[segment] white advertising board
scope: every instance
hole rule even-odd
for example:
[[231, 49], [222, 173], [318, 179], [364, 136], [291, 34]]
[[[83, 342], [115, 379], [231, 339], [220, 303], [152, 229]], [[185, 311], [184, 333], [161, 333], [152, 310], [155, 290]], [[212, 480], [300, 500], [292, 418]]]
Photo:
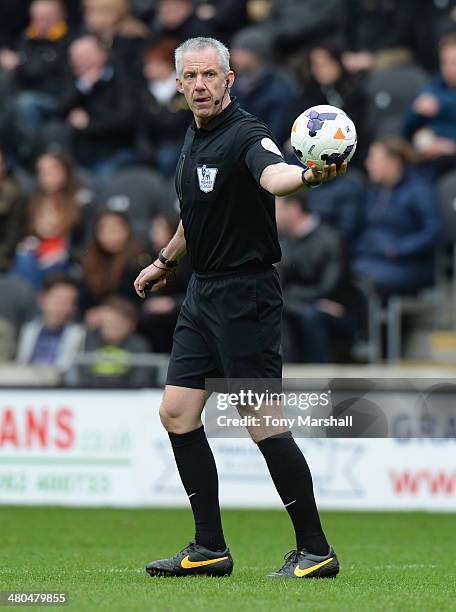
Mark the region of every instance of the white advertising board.
[[[166, 432], [162, 429], [158, 414], [161, 394], [159, 390], [122, 391], [30, 390], [24, 391], [1, 389], [0, 394], [0, 504], [43, 504], [81, 506], [187, 506], [188, 502], [178, 476]], [[456, 439], [339, 439], [297, 439], [311, 467], [319, 507], [329, 509], [387, 509], [456, 511]], [[269, 478], [262, 455], [249, 439], [210, 439], [219, 470], [221, 503], [226, 507], [281, 507], [281, 502]]]

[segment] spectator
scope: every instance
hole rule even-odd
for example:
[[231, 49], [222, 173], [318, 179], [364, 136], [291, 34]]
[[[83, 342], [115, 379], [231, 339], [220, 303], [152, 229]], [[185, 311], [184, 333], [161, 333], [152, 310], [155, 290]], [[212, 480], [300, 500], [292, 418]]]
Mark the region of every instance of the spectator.
[[286, 361], [326, 363], [332, 359], [331, 347], [337, 340], [350, 344], [357, 326], [354, 306], [355, 296], [350, 278], [342, 241], [337, 231], [321, 222], [317, 216], [309, 211], [306, 193], [301, 192], [285, 198], [278, 198], [277, 208], [279, 229], [287, 235], [282, 245], [283, 255], [279, 268], [282, 281], [284, 304], [283, 320], [284, 324], [284, 357]]
[[152, 157], [158, 170], [166, 177], [170, 177], [174, 175], [182, 144], [188, 127], [192, 119], [192, 115], [183, 96], [177, 92], [176, 87], [174, 61], [174, 55], [175, 42], [164, 39], [145, 51], [143, 72], [145, 79], [145, 84], [141, 93], [137, 128], [139, 146], [148, 158]]
[[75, 40], [70, 47], [70, 62], [75, 77], [69, 92], [61, 107], [61, 112], [71, 130], [72, 149], [78, 163], [92, 171], [102, 180], [107, 181], [118, 170], [135, 162], [137, 158], [134, 148], [134, 125], [132, 93], [125, 76], [119, 68], [109, 63], [108, 54], [96, 37], [88, 35]]
[[131, 358], [136, 354], [143, 354], [148, 352], [148, 348], [144, 339], [135, 332], [137, 321], [137, 311], [132, 302], [121, 297], [113, 296], [104, 302], [100, 318], [99, 328], [88, 332], [84, 345], [84, 352], [93, 355], [95, 359], [90, 366], [80, 367], [77, 376], [78, 384], [90, 387], [128, 387], [133, 388], [144, 387], [150, 384], [150, 376], [146, 368], [131, 364]]
[[29, 364], [50, 365], [63, 370], [70, 366], [74, 356], [80, 348], [83, 338], [84, 332], [82, 327], [74, 322], [77, 304], [78, 286], [71, 278], [61, 275], [48, 278], [39, 297], [41, 316], [27, 324], [22, 328], [19, 341], [17, 359], [18, 363]]
[[406, 136], [413, 139], [414, 146], [427, 161], [438, 160], [436, 165], [442, 169], [455, 166], [456, 162], [456, 34], [451, 34], [442, 39], [439, 46], [440, 68], [440, 73], [423, 89], [415, 100], [406, 118], [405, 127]]
[[0, 149], [0, 272], [4, 272], [8, 271], [12, 263], [16, 247], [24, 232], [25, 222], [25, 211], [24, 200], [19, 186], [11, 174], [8, 167], [4, 154]]
[[[173, 334], [180, 308], [185, 297], [187, 285], [191, 274], [190, 264], [188, 258], [183, 258], [175, 275], [168, 279], [166, 286], [157, 294], [150, 295], [142, 304], [142, 312], [140, 320], [140, 331], [149, 341], [155, 352], [160, 353], [171, 353]], [[155, 217], [152, 222], [150, 232], [151, 251], [153, 260], [157, 257], [160, 250], [166, 246], [176, 231], [179, 220], [178, 215], [162, 214]]]
[[30, 7], [30, 24], [26, 31], [17, 53], [10, 52], [8, 56], [0, 55], [0, 64], [5, 69], [14, 69], [14, 80], [19, 93], [14, 101], [12, 122], [14, 130], [14, 141], [18, 143], [15, 152], [22, 161], [30, 161], [41, 144], [40, 140], [43, 123], [56, 116], [59, 96], [62, 88], [62, 82], [67, 72], [67, 49], [69, 42], [69, 34], [64, 8], [61, 0], [34, 0]]
[[294, 95], [290, 80], [283, 76], [283, 71], [279, 72], [269, 67], [268, 63], [269, 49], [269, 44], [263, 32], [255, 28], [246, 28], [233, 37], [231, 49], [231, 61], [233, 68], [236, 72], [236, 79], [232, 92], [238, 99], [243, 108], [265, 122], [269, 127], [276, 138], [280, 138], [286, 111], [292, 102]]
[[431, 183], [424, 177], [413, 169], [414, 152], [406, 142], [396, 137], [387, 137], [373, 143], [369, 150], [366, 165], [371, 184], [366, 195], [366, 206], [364, 227], [355, 246], [355, 254], [353, 269], [358, 276], [369, 279], [377, 286], [380, 293], [385, 297], [395, 293], [410, 293], [433, 284], [434, 252], [440, 233], [440, 222], [435, 192]]
[[302, 84], [301, 94], [288, 110], [287, 117], [283, 127], [285, 132], [281, 141], [286, 141], [289, 137], [290, 127], [297, 116], [313, 105], [327, 104], [342, 108], [355, 123], [358, 135], [358, 149], [353, 164], [360, 164], [364, 157], [366, 138], [364, 126], [364, 117], [366, 106], [366, 97], [360, 83], [357, 78], [349, 74], [342, 63], [342, 52], [336, 44], [331, 42], [326, 42], [311, 49], [308, 55], [308, 74], [306, 74], [307, 68], [307, 62], [301, 63], [301, 74], [297, 74]]
[[28, 236], [19, 244], [12, 272], [30, 282], [36, 289], [40, 289], [44, 278], [56, 272], [68, 272], [71, 261], [71, 247], [80, 229], [81, 213], [77, 197], [77, 189], [70, 160], [66, 156], [55, 153], [45, 153], [38, 158], [37, 165], [38, 190], [28, 206]]
[[157, 0], [156, 5], [155, 18], [152, 24], [152, 40], [154, 43], [163, 38], [171, 38], [175, 40], [178, 45], [189, 38], [211, 35], [211, 31], [208, 25], [203, 21], [197, 17], [195, 10], [195, 4], [194, 0]]
[[119, 65], [122, 71], [128, 71], [129, 77], [139, 79], [140, 68], [138, 60], [143, 39], [147, 36], [149, 31], [146, 25], [131, 15], [128, 0], [84, 0], [84, 20], [88, 32], [98, 37], [111, 57], [115, 65]]
[[368, 71], [397, 54], [402, 55], [405, 49], [410, 49], [413, 45], [413, 30], [411, 16], [415, 14], [415, 0], [347, 0], [344, 4], [343, 13], [344, 23], [344, 44], [347, 50], [344, 56], [344, 63], [350, 72]]
[[117, 294], [128, 299], [136, 301], [133, 286], [133, 282], [143, 265], [140, 247], [133, 236], [129, 221], [122, 213], [106, 211], [101, 213], [94, 225], [94, 236], [84, 252], [81, 262], [83, 281], [81, 293], [81, 310], [87, 314], [86, 320], [90, 327], [96, 327], [98, 323], [98, 315], [99, 311], [96, 307], [113, 294]]

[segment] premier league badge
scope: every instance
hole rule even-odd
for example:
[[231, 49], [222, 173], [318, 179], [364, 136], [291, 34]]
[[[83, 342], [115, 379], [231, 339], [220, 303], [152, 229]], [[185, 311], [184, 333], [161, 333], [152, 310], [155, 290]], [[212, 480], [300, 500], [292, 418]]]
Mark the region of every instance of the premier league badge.
[[197, 171], [200, 189], [205, 193], [209, 193], [213, 190], [218, 169], [219, 168], [208, 168], [205, 164], [201, 167], [197, 167]]

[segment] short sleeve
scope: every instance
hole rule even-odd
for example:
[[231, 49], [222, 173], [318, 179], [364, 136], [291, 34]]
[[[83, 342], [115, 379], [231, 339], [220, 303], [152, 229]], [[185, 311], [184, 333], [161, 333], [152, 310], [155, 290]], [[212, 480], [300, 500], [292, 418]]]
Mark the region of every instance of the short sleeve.
[[240, 161], [245, 163], [249, 171], [259, 185], [261, 175], [263, 171], [267, 166], [279, 163], [284, 162], [283, 156], [269, 129], [263, 124], [259, 122], [246, 122], [241, 125], [237, 135], [237, 146], [239, 147]]

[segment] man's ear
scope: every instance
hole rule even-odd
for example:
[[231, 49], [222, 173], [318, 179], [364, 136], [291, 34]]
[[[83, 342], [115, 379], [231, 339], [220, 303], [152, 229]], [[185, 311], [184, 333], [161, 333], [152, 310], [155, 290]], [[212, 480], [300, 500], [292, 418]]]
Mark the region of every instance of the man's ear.
[[183, 85], [181, 79], [178, 77], [176, 77], [176, 88], [179, 93], [183, 94]]
[[235, 75], [233, 71], [231, 69], [227, 74], [227, 85], [230, 89], [233, 85], [235, 80]]

